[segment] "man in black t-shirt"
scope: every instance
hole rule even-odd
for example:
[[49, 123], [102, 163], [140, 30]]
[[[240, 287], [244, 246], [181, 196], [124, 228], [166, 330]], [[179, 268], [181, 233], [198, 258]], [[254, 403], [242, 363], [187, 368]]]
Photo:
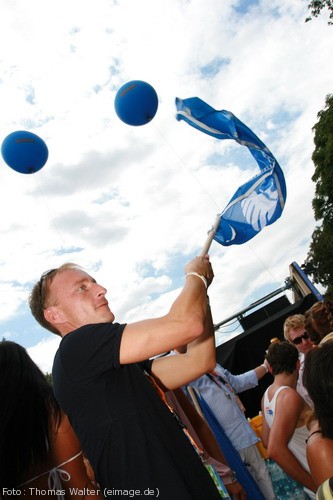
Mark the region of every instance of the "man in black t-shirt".
[[[32, 313], [41, 325], [62, 337], [53, 365], [53, 381], [55, 394], [62, 408], [68, 416], [81, 442], [83, 450], [92, 465], [98, 482], [105, 496], [112, 498], [143, 496], [157, 497], [163, 500], [214, 500], [221, 497], [200, 458], [175, 418], [158, 394], [155, 384], [164, 390], [172, 390], [191, 381], [215, 366], [214, 328], [207, 300], [207, 289], [214, 276], [208, 256], [194, 258], [185, 268], [186, 276], [184, 287], [165, 316], [122, 325], [114, 322], [115, 317], [108, 304], [106, 290], [78, 265], [66, 264], [43, 275], [33, 288], [29, 301]], [[189, 345], [185, 355], [149, 359], [185, 344]]]

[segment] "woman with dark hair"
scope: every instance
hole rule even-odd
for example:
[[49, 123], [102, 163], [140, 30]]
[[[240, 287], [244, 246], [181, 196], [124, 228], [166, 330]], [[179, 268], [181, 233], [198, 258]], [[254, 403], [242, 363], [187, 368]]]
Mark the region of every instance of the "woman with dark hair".
[[304, 370], [303, 381], [314, 404], [314, 413], [309, 425], [311, 432], [307, 441], [306, 453], [312, 476], [318, 488], [327, 478], [333, 477], [333, 370], [332, 366], [333, 362], [333, 341], [327, 341], [309, 352], [306, 357]]
[[0, 498], [12, 496], [15, 492], [28, 498], [36, 498], [41, 494], [47, 495], [49, 492], [53, 497], [65, 499], [80, 498], [104, 498], [88, 476], [80, 445], [67, 418], [61, 411], [53, 395], [52, 388], [41, 371], [29, 356], [26, 350], [15, 342], [4, 341], [0, 343], [0, 399], [1, 403], [0, 420]]
[[313, 343], [317, 345], [322, 342], [326, 342], [328, 340], [333, 339], [333, 301], [329, 300], [324, 300], [326, 301], [317, 302], [312, 305], [310, 309], [305, 312], [305, 327], [309, 336]]

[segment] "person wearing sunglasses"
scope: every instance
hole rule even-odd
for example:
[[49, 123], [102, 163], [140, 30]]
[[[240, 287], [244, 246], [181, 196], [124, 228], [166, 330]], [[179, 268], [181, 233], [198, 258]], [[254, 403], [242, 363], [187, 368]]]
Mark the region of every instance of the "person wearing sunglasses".
[[296, 390], [303, 398], [312, 409], [313, 407], [313, 403], [306, 389], [303, 384], [303, 380], [304, 362], [306, 354], [313, 349], [313, 344], [307, 332], [305, 325], [305, 316], [302, 314], [296, 314], [286, 318], [283, 327], [284, 338], [296, 347], [299, 353], [300, 367]]

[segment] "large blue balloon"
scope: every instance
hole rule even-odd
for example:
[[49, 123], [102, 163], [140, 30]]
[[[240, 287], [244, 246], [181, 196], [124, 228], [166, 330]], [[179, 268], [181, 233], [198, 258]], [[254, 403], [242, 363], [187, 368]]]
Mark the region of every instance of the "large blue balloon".
[[117, 92], [114, 103], [116, 112], [119, 118], [125, 123], [129, 125], [136, 126], [145, 125], [153, 119], [156, 113], [158, 106], [158, 97], [154, 88], [149, 84], [140, 80], [133, 80], [123, 85]]
[[44, 141], [37, 135], [27, 131], [15, 131], [7, 136], [4, 140], [1, 147], [1, 153], [3, 158], [7, 165], [17, 172], [25, 174], [31, 174], [36, 172], [44, 166], [48, 158], [48, 149]]

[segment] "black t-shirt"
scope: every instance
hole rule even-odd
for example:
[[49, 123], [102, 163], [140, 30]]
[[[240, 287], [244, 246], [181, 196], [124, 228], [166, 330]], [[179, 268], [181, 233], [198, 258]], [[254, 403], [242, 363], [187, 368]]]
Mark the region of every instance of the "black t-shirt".
[[151, 360], [136, 364], [120, 365], [119, 358], [119, 349], [121, 338], [125, 325], [104, 323], [84, 326], [66, 335], [62, 340], [55, 357], [53, 368], [53, 382], [55, 395], [62, 408], [67, 415], [95, 472], [96, 478], [101, 488], [110, 490], [107, 496], [111, 498], [122, 498], [137, 489], [135, 496], [157, 497], [163, 500], [211, 500], [220, 499], [218, 492], [206, 469], [179, 425], [159, 396], [144, 372], [150, 373]]

